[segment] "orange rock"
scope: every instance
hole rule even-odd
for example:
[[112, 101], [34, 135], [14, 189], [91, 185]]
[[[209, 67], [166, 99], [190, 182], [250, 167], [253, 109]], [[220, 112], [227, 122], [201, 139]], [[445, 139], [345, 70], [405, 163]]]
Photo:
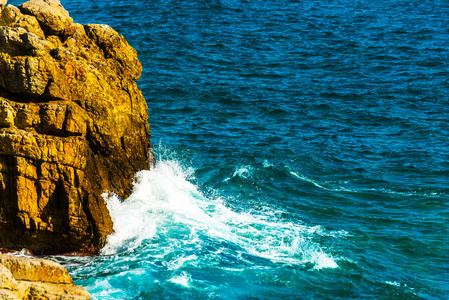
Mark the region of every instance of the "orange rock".
[[0, 255], [0, 299], [62, 299], [85, 300], [90, 299], [90, 295], [84, 288], [73, 285], [73, 281], [66, 269], [59, 264], [49, 260], [20, 257], [9, 255]]
[[112, 222], [101, 194], [105, 192], [113, 192], [123, 198], [129, 194], [135, 172], [150, 167], [154, 159], [151, 150], [147, 104], [136, 84], [142, 69], [135, 50], [115, 31], [107, 25], [76, 25], [57, 0], [31, 0], [17, 8], [9, 4], [0, 13], [0, 247], [16, 249], [26, 248], [35, 253], [65, 253], [72, 252], [95, 253], [104, 245], [106, 238], [112, 231]]

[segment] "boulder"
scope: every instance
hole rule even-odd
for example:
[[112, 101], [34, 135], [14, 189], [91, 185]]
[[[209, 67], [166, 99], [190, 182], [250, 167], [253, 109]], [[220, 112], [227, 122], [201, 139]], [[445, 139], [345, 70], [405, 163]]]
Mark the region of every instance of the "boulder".
[[135, 81], [140, 78], [142, 68], [135, 51], [121, 35], [107, 25], [75, 24], [58, 0], [31, 0], [18, 7], [10, 5], [0, 10], [0, 247], [12, 249], [26, 248], [34, 253], [49, 254], [74, 252], [92, 254], [99, 251], [112, 231], [112, 223], [102, 193], [114, 193], [123, 198], [129, 195], [135, 173], [154, 164], [154, 156], [151, 150], [147, 105]]
[[61, 34], [73, 23], [73, 19], [69, 15], [69, 14], [64, 8], [61, 4], [59, 0], [31, 0], [19, 6], [19, 8], [24, 14], [34, 16], [37, 20], [46, 33], [56, 35]]
[[90, 299], [90, 295], [84, 288], [74, 285], [72, 279], [65, 268], [58, 264], [50, 260], [20, 257], [9, 255], [0, 254], [0, 299], [61, 299], [84, 300]]

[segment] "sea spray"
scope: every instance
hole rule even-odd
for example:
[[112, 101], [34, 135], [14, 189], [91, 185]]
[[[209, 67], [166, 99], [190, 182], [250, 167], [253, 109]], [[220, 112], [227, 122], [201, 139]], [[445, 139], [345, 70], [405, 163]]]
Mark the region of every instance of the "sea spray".
[[[262, 280], [286, 282], [298, 270], [317, 272], [338, 267], [336, 259], [315, 240], [323, 237], [340, 238], [338, 234], [328, 232], [319, 226], [306, 226], [298, 219], [283, 219], [278, 209], [255, 211], [235, 211], [226, 203], [231, 200], [219, 196], [219, 191], [212, 193], [217, 196], [205, 196], [194, 183], [194, 169], [184, 167], [175, 158], [163, 156], [151, 171], [142, 171], [136, 174], [133, 191], [129, 198], [123, 200], [114, 195], [104, 195], [114, 223], [114, 233], [110, 235], [100, 256], [88, 259], [72, 259], [62, 258], [76, 280], [90, 291], [95, 299], [144, 299], [158, 295], [163, 298], [172, 293], [180, 297], [192, 295], [196, 298], [206, 298], [218, 295], [231, 299], [245, 295], [244, 285], [256, 289], [264, 289], [257, 282]], [[225, 282], [235, 290], [221, 285]]]
[[[274, 218], [270, 215], [240, 212], [236, 212], [226, 206], [221, 198], [213, 199], [204, 196], [197, 187], [186, 179], [189, 175], [176, 160], [160, 161], [152, 171], [142, 171], [137, 174], [133, 191], [130, 197], [124, 201], [113, 195], [107, 198], [107, 204], [114, 222], [114, 233], [110, 236], [102, 254], [108, 255], [131, 250], [139, 246], [146, 240], [162, 235], [172, 242], [174, 252], [179, 242], [180, 235], [188, 240], [183, 241], [193, 248], [195, 242], [199, 247], [209, 245], [212, 241], [217, 244], [216, 248], [225, 251], [220, 244], [227, 243], [247, 254], [281, 263], [298, 264], [312, 263], [315, 269], [326, 267], [334, 268], [338, 266], [331, 255], [325, 253], [317, 243], [313, 242], [313, 235], [316, 229], [301, 224]], [[177, 251], [183, 251], [180, 247]]]

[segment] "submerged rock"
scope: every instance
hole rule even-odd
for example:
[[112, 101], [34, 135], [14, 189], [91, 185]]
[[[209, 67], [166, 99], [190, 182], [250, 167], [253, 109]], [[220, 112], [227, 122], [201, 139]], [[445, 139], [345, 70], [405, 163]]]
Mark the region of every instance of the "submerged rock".
[[58, 264], [50, 260], [29, 258], [0, 254], [0, 299], [62, 299], [85, 300], [90, 299], [90, 295], [84, 288], [74, 285], [72, 279], [65, 268]]
[[95, 253], [104, 245], [106, 237], [112, 232], [112, 222], [101, 193], [112, 192], [124, 198], [129, 194], [135, 172], [149, 168], [154, 159], [151, 150], [147, 104], [135, 82], [140, 76], [142, 68], [135, 51], [122, 36], [108, 26], [92, 24], [84, 25], [74, 23], [58, 0], [30, 0], [17, 8], [11, 5], [0, 7], [0, 247], [15, 249], [26, 248], [35, 253], [57, 253], [74, 252]]

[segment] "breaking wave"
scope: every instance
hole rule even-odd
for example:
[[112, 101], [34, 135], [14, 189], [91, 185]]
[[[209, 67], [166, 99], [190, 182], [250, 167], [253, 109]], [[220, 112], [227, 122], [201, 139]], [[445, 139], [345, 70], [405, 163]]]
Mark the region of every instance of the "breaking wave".
[[[236, 261], [249, 260], [253, 258], [264, 259], [272, 262], [297, 265], [312, 264], [314, 269], [334, 268], [338, 266], [333, 257], [324, 251], [320, 245], [312, 240], [321, 231], [319, 226], [309, 227], [297, 222], [283, 220], [266, 211], [259, 214], [252, 212], [237, 212], [228, 207], [224, 199], [205, 197], [189, 179], [193, 174], [192, 169], [185, 169], [176, 160], [167, 160], [159, 162], [153, 170], [139, 172], [136, 176], [133, 192], [125, 202], [114, 195], [105, 198], [114, 224], [114, 233], [109, 238], [101, 254], [110, 255], [144, 246], [163, 242], [165, 250], [179, 256], [178, 264], [182, 264], [186, 259], [191, 260], [193, 256], [185, 257], [186, 249], [196, 248], [199, 252], [205, 249], [226, 256], [231, 255]], [[238, 169], [236, 173], [246, 174]]]

